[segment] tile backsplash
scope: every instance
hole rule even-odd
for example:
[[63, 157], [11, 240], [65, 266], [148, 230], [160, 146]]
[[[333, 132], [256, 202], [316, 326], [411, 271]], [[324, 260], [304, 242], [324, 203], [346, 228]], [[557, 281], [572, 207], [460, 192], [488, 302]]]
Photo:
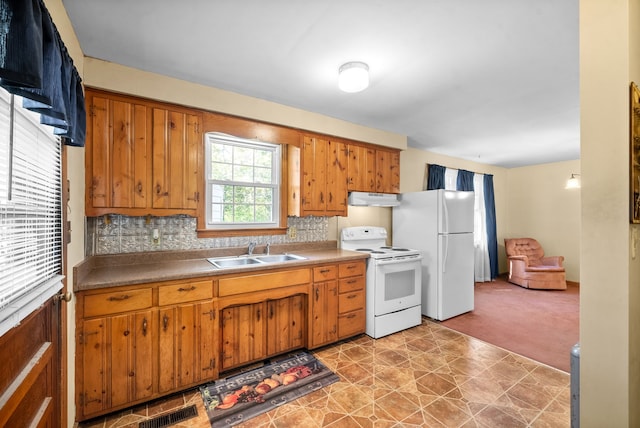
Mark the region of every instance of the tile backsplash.
[[107, 215], [98, 217], [88, 217], [86, 223], [86, 247], [85, 252], [87, 256], [96, 255], [129, 253], [136, 252], [185, 250], [247, 246], [250, 241], [260, 244], [277, 244], [324, 241], [328, 240], [328, 217], [288, 217], [287, 225], [291, 230], [295, 230], [295, 234], [214, 238], [198, 238], [196, 232], [196, 219], [188, 216], [181, 215], [165, 217], [132, 217], [120, 215]]

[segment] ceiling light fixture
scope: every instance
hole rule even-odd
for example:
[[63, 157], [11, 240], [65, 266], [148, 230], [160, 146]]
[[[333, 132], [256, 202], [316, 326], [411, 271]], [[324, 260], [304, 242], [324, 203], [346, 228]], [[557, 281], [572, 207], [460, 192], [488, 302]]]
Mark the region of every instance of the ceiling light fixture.
[[579, 179], [577, 177], [581, 175], [579, 174], [572, 173], [570, 179], [568, 179], [565, 189], [574, 189], [579, 188], [581, 187], [581, 183]]
[[339, 76], [338, 81], [339, 87], [342, 91], [350, 93], [360, 92], [368, 87], [369, 83], [369, 68], [367, 64], [362, 62], [349, 62], [342, 65], [339, 69]]

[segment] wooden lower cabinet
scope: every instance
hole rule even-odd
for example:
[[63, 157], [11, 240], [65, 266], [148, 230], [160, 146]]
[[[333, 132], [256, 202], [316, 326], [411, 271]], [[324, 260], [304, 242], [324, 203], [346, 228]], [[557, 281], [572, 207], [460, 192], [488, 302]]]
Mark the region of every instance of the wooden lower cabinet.
[[318, 266], [276, 270], [245, 275], [227, 275], [215, 278], [174, 281], [80, 291], [76, 293], [76, 364], [77, 420], [82, 421], [217, 379], [221, 372], [302, 348], [316, 348], [364, 332], [365, 260], [351, 262], [324, 264]]
[[304, 293], [276, 300], [271, 300], [266, 303], [267, 307], [267, 327], [266, 346], [268, 355], [275, 355], [295, 349], [301, 348], [306, 345], [306, 324], [305, 320], [306, 316], [306, 301]]
[[[212, 280], [192, 282], [174, 282], [160, 285], [148, 284], [138, 287], [126, 287], [77, 293], [76, 381], [77, 401], [77, 420], [84, 420], [139, 403], [217, 378], [217, 329]], [[166, 302], [169, 295], [176, 304], [159, 306], [153, 302]]]
[[233, 306], [222, 309], [220, 330], [221, 338], [221, 356], [220, 371], [226, 370], [237, 367], [272, 356], [296, 349], [303, 348], [306, 344], [306, 294], [298, 294], [293, 296], [250, 304]]
[[217, 329], [215, 324], [216, 312], [212, 300], [202, 303], [179, 305], [163, 308], [159, 311], [159, 379], [158, 392], [163, 393], [170, 392], [214, 378], [217, 374], [216, 365], [217, 354], [216, 343]]
[[221, 370], [225, 370], [265, 358], [266, 354], [265, 333], [266, 324], [264, 320], [265, 302], [260, 303], [241, 305], [225, 308], [221, 312], [221, 320], [220, 331], [222, 341], [220, 361]]

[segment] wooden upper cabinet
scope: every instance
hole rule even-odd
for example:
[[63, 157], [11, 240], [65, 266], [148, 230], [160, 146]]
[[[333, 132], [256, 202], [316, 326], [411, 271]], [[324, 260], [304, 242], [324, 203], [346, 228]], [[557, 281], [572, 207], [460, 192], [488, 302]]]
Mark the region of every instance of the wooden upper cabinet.
[[398, 151], [393, 151], [379, 150], [376, 150], [376, 192], [383, 193], [399, 193], [400, 189], [400, 156]]
[[185, 209], [196, 209], [199, 196], [198, 189], [199, 154], [202, 143], [202, 138], [199, 130], [200, 126], [200, 118], [196, 115], [164, 109], [153, 108], [153, 195], [152, 208]]
[[149, 197], [148, 175], [150, 171], [148, 137], [149, 121], [148, 110], [145, 105], [133, 102], [94, 95], [88, 91], [87, 96], [87, 122], [86, 167], [87, 187], [86, 207], [87, 215], [97, 214], [100, 209], [119, 208], [144, 208], [148, 205]]
[[326, 216], [347, 215], [347, 171], [348, 157], [345, 143], [311, 136], [303, 136], [302, 147], [289, 146], [288, 150], [289, 164], [289, 215], [298, 216]]
[[352, 191], [375, 192], [376, 188], [376, 177], [375, 164], [376, 156], [375, 149], [368, 147], [358, 145], [348, 144], [348, 190]]
[[129, 215], [151, 215], [195, 214], [199, 197], [198, 188], [201, 172], [202, 147], [201, 112], [194, 110], [171, 106], [147, 100], [91, 89], [86, 89], [87, 113], [87, 133], [85, 157], [86, 175], [86, 216], [96, 216], [111, 213]]

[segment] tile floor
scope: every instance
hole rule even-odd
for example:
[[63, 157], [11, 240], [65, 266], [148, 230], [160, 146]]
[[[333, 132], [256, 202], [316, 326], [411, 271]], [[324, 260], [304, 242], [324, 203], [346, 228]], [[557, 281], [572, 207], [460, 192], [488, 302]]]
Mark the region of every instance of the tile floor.
[[[239, 427], [460, 427], [465, 428], [570, 427], [570, 378], [568, 373], [557, 370], [459, 333], [425, 319], [420, 326], [376, 340], [364, 335], [312, 352], [327, 366], [340, 376], [341, 381], [250, 420]], [[198, 416], [173, 426], [208, 428], [209, 424], [199, 393], [195, 389], [183, 393], [96, 420], [80, 424], [80, 428], [111, 428], [138, 427], [139, 422], [169, 411], [193, 404], [198, 406]]]

